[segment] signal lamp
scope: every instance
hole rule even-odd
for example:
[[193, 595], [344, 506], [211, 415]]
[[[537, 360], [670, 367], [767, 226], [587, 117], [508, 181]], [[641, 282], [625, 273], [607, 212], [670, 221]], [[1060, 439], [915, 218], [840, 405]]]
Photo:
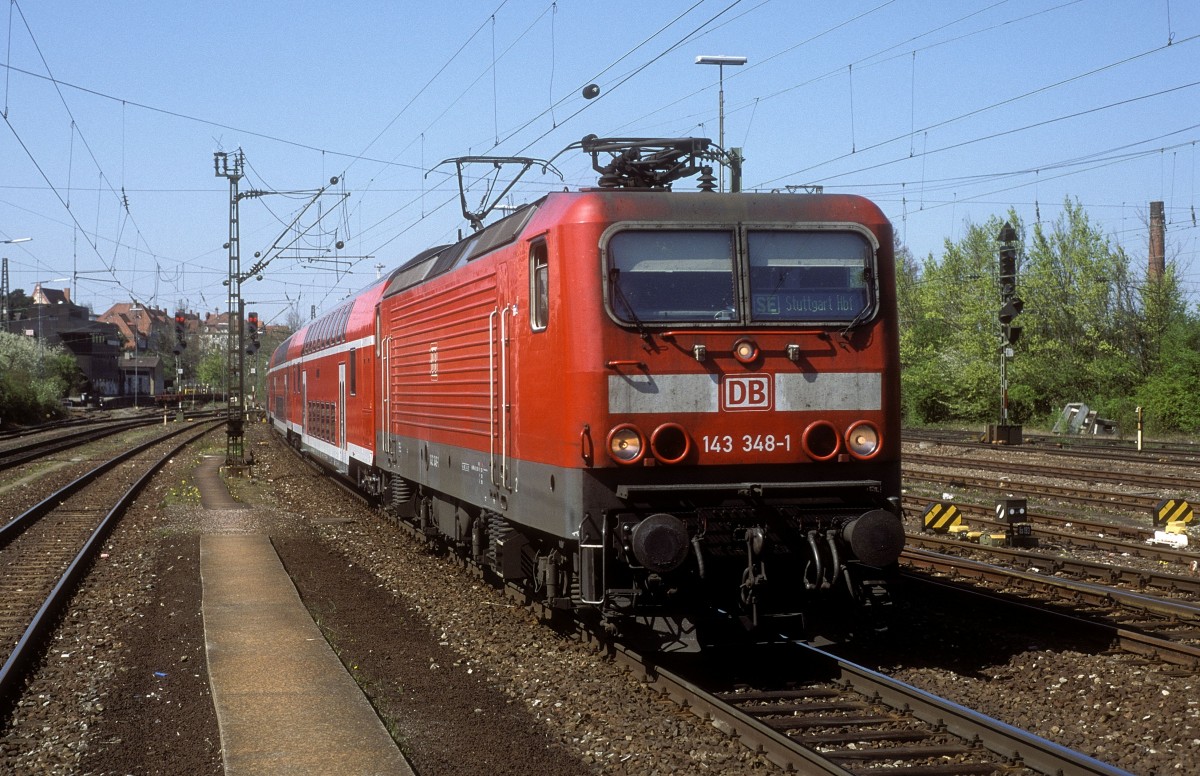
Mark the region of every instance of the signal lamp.
[[998, 314], [1000, 322], [1006, 324], [1011, 322], [1023, 309], [1023, 301], [1019, 298], [1013, 298], [1002, 306]]
[[995, 509], [998, 520], [1010, 523], [1017, 523], [1028, 521], [1027, 510], [1027, 499], [1007, 498], [999, 501]]
[[609, 455], [615, 462], [623, 464], [634, 464], [640, 461], [645, 453], [645, 444], [643, 436], [639, 430], [631, 424], [622, 424], [613, 428], [608, 434], [607, 443]]

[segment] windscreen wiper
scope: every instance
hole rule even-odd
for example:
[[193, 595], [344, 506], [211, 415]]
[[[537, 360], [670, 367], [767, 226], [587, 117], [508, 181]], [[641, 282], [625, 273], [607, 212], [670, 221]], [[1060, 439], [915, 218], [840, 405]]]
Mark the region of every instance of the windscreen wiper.
[[609, 273], [609, 282], [614, 291], [615, 297], [624, 305], [629, 317], [637, 330], [642, 339], [648, 343], [651, 341], [651, 336], [648, 330], [644, 326], [631, 303], [624, 294], [619, 282], [619, 276], [620, 272], [619, 268], [613, 267]]

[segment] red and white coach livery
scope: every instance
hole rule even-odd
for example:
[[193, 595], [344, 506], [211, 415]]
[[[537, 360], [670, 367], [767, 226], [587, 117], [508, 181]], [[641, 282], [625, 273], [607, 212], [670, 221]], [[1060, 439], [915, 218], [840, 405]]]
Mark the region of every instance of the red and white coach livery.
[[353, 474], [360, 485], [378, 487], [378, 474], [375, 470], [376, 417], [373, 411], [377, 398], [376, 312], [386, 281], [382, 279], [290, 336], [273, 352], [268, 365], [268, 413], [276, 429], [314, 456], [343, 475]]
[[618, 629], [655, 629], [668, 642], [691, 639], [693, 626], [721, 620], [757, 624], [765, 619], [886, 604], [886, 578], [904, 543], [899, 510], [899, 368], [891, 226], [876, 205], [856, 196], [670, 191], [670, 181], [716, 155], [703, 140], [588, 140], [582, 144], [601, 173], [601, 188], [550, 194], [452, 245], [432, 248], [292, 337], [271, 358], [270, 409], [276, 427], [425, 529], [505, 578], [522, 581], [556, 607], [593, 609]]

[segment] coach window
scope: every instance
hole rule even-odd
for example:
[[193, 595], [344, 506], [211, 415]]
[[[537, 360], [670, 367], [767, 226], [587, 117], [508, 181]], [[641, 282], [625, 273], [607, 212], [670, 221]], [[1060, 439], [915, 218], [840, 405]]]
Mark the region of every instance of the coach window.
[[532, 244], [530, 249], [531, 307], [531, 325], [534, 331], [542, 331], [547, 328], [549, 317], [548, 258], [547, 244], [543, 241], [539, 241]]
[[357, 369], [356, 348], [351, 348], [349, 351], [349, 392], [351, 396], [356, 395], [356, 377]]

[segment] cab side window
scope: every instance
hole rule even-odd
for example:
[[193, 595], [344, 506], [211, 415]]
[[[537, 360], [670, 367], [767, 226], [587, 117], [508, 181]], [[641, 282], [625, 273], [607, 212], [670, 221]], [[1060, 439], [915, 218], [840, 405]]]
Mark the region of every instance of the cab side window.
[[539, 240], [530, 246], [530, 296], [531, 326], [534, 331], [543, 331], [547, 328], [549, 320], [549, 271], [547, 246], [544, 240]]

